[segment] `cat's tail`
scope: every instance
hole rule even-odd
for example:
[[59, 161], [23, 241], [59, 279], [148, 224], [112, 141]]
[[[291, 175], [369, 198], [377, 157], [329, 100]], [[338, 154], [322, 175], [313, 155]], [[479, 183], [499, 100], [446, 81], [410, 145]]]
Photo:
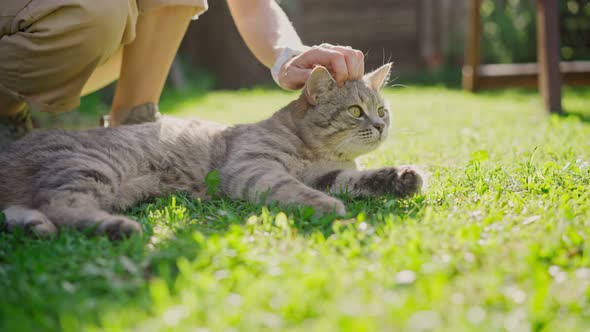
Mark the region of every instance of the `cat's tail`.
[[22, 229], [27, 234], [42, 237], [51, 237], [57, 233], [57, 227], [40, 211], [19, 206], [10, 206], [2, 211], [3, 217], [4, 221], [0, 220], [0, 230], [3, 231], [13, 232], [17, 229]]

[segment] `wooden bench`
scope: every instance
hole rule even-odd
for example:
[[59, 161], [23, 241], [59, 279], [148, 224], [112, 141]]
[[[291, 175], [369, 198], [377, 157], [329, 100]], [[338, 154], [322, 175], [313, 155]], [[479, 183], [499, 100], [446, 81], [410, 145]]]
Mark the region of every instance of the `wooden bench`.
[[537, 20], [537, 55], [538, 63], [520, 64], [480, 64], [481, 19], [480, 14], [481, 0], [468, 0], [468, 16], [465, 46], [465, 61], [463, 69], [463, 88], [469, 91], [475, 91], [486, 88], [495, 88], [509, 86], [518, 86], [529, 87], [537, 85], [544, 98], [544, 106], [546, 111], [552, 113], [562, 113], [561, 94], [561, 88], [562, 82], [569, 85], [590, 85], [590, 61], [560, 62], [559, 10], [557, 0], [537, 0], [536, 12]]

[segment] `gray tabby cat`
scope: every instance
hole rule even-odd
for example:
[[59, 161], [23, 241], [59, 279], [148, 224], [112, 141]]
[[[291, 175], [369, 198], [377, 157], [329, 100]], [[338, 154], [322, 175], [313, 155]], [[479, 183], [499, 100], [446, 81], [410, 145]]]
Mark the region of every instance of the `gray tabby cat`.
[[355, 158], [376, 148], [387, 136], [391, 115], [379, 93], [388, 78], [391, 66], [387, 64], [357, 81], [350, 81], [339, 88], [326, 68], [318, 67], [314, 69], [300, 97], [267, 119], [258, 123], [228, 127], [203, 121], [186, 121], [167, 119], [154, 123], [76, 132], [56, 131], [34, 133], [15, 143], [0, 155], [0, 208], [6, 216], [4, 227], [9, 230], [20, 227], [31, 233], [43, 236], [54, 235], [58, 228], [66, 227], [80, 229], [91, 227], [97, 233], [116, 238], [143, 231], [138, 223], [125, 216], [113, 214], [149, 197], [181, 191], [187, 192], [198, 198], [207, 199], [205, 177], [212, 170], [219, 170], [221, 193], [231, 198], [261, 202], [276, 202], [280, 204], [300, 204], [313, 207], [318, 214], [333, 212], [343, 216], [346, 212], [344, 204], [328, 193], [348, 192], [353, 197], [391, 194], [400, 197], [411, 195], [421, 190], [422, 179], [413, 167], [390, 167], [374, 170], [360, 171], [356, 169]]

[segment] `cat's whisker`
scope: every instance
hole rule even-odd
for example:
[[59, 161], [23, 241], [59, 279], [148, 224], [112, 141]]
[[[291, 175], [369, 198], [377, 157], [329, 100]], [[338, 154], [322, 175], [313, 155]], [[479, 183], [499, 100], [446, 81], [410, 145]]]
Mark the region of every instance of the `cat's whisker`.
[[399, 136], [404, 135], [408, 136], [413, 135], [418, 135], [426, 133], [426, 131], [424, 130], [405, 129], [407, 128], [400, 129], [397, 129], [394, 128], [390, 129], [393, 135]]
[[346, 145], [350, 144], [351, 143], [355, 141], [356, 136], [351, 136], [353, 137], [348, 137], [342, 140], [333, 150], [336, 154], [340, 153], [340, 149]]
[[407, 88], [410, 87], [404, 84], [395, 84], [388, 86], [393, 88], [397, 87], [403, 87]]

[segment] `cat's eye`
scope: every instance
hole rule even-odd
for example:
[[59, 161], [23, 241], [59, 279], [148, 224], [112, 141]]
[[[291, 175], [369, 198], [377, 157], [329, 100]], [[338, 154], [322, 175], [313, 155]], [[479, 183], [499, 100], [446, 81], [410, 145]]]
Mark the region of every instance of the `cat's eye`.
[[350, 106], [348, 110], [351, 115], [356, 118], [360, 118], [363, 114], [363, 112], [360, 106], [354, 105], [356, 106]]
[[379, 116], [380, 117], [384, 117], [386, 113], [386, 111], [385, 107], [380, 107], [380, 109], [379, 107], [377, 111]]

